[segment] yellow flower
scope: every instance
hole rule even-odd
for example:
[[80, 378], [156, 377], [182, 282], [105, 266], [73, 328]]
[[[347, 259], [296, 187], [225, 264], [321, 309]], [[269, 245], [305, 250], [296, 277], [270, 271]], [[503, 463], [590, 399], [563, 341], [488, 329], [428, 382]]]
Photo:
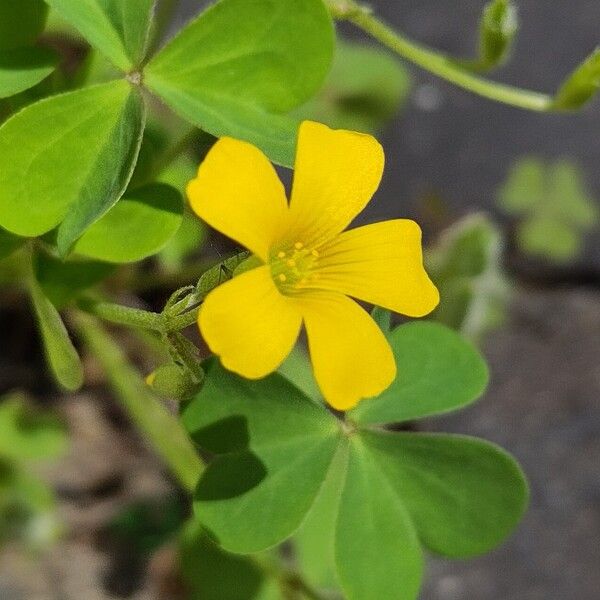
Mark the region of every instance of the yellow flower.
[[372, 136], [334, 129], [307, 120], [300, 127], [291, 200], [288, 205], [285, 190], [272, 165], [260, 150], [244, 142], [225, 137], [216, 143], [199, 168], [198, 175], [186, 189], [193, 211], [211, 226], [252, 251], [257, 265], [210, 292], [200, 310], [199, 326], [205, 341], [226, 368], [250, 379], [259, 379], [276, 370], [292, 350], [304, 322], [316, 379], [326, 400], [338, 410], [349, 410], [362, 399], [376, 396], [389, 386], [396, 376], [395, 360], [387, 340], [371, 317], [352, 297], [412, 317], [424, 316], [435, 308], [440, 296], [422, 266], [421, 231], [415, 221], [391, 220], [343, 231], [368, 203], [380, 183], [384, 165], [383, 149]]

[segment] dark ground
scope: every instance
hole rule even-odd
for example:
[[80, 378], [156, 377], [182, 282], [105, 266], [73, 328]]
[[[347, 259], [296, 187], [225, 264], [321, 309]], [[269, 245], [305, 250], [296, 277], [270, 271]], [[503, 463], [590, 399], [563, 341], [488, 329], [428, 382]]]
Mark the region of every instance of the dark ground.
[[[489, 392], [477, 405], [459, 414], [428, 422], [429, 429], [469, 433], [497, 442], [519, 458], [532, 483], [532, 507], [513, 539], [487, 557], [465, 562], [432, 560], [422, 600], [595, 600], [600, 597], [600, 401], [600, 289], [576, 279], [580, 268], [600, 273], [600, 234], [590, 238], [586, 254], [575, 268], [568, 288], [523, 287], [516, 295], [508, 327], [490, 336], [484, 347], [493, 374]], [[576, 157], [585, 170], [596, 196], [600, 198], [600, 138], [598, 131], [600, 100], [581, 114], [570, 116], [538, 115], [488, 102], [415, 70], [416, 91], [403, 117], [391, 125], [383, 137], [388, 159], [383, 187], [365, 218], [369, 220], [417, 214], [423, 196], [434, 193], [441, 197], [451, 217], [484, 207], [493, 210], [496, 190], [516, 156], [532, 153], [551, 158], [562, 156]], [[71, 532], [41, 569], [11, 551], [0, 556], [0, 600], [106, 600], [109, 575], [119, 582], [116, 557], [99, 543], [99, 532], [110, 517], [135, 498], [160, 497], [170, 493], [171, 487], [160, 466], [130, 430], [124, 428], [103, 396], [95, 392], [59, 401], [75, 435], [71, 455], [48, 475], [60, 491], [62, 515]], [[504, 81], [550, 92], [599, 41], [600, 3], [593, 0], [524, 0], [520, 3], [522, 27], [511, 64], [498, 75]], [[371, 0], [378, 13], [415, 39], [456, 55], [470, 56], [476, 44], [474, 30], [484, 1], [441, 2], [432, 0]], [[157, 599], [158, 559], [150, 576], [133, 586], [133, 600]], [[203, 2], [189, 1], [189, 12], [196, 12]]]

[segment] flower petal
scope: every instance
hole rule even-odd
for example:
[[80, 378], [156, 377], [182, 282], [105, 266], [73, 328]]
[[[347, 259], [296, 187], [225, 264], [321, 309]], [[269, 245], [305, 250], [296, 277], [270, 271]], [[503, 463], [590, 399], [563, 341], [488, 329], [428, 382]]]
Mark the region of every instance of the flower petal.
[[387, 340], [368, 313], [355, 302], [342, 294], [313, 292], [295, 298], [302, 312], [307, 332], [311, 357], [316, 379], [325, 398], [330, 405], [339, 410], [348, 410], [356, 405], [361, 399], [376, 396], [387, 388], [395, 378], [396, 368], [394, 356]]
[[265, 155], [251, 144], [230, 138], [223, 137], [213, 146], [200, 166], [197, 177], [188, 184], [187, 193], [191, 206], [195, 213], [212, 227], [241, 244], [266, 261], [271, 243], [276, 238], [288, 209], [285, 190], [274, 168]]
[[262, 266], [235, 277], [230, 281], [218, 287], [208, 295], [201, 308], [198, 322], [201, 333], [212, 352], [219, 356], [224, 367], [244, 377], [251, 379], [259, 379], [276, 370], [290, 352], [297, 339], [301, 325], [301, 316], [293, 301], [280, 294], [272, 280], [268, 266]]
[[345, 229], [367, 204], [380, 184], [384, 166], [384, 155], [382, 147], [373, 136], [342, 130], [333, 130], [319, 123], [304, 121], [300, 127], [290, 208], [291, 231], [289, 242], [300, 241], [308, 246], [326, 241]]
[[421, 230], [415, 222], [410, 220], [392, 220], [369, 225], [344, 232], [319, 249], [318, 278], [316, 285], [322, 289], [334, 290], [411, 317], [421, 317], [431, 312], [439, 303], [439, 292], [429, 278], [423, 266], [421, 243]]

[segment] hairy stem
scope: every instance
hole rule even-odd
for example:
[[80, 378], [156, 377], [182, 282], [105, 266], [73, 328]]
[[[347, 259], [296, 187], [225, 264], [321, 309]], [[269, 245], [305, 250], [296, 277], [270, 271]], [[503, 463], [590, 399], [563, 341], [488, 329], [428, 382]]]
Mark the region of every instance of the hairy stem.
[[165, 331], [165, 322], [162, 314], [112, 303], [86, 298], [79, 301], [78, 305], [81, 310], [94, 315], [102, 319], [115, 324], [155, 331], [161, 333]]

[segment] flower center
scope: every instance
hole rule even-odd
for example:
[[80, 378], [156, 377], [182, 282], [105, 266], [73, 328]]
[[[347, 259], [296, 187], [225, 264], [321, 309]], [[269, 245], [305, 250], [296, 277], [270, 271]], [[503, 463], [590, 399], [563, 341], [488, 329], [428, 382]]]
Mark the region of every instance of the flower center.
[[316, 249], [307, 248], [302, 242], [298, 241], [291, 246], [287, 246], [280, 249], [276, 249], [271, 257], [270, 264], [272, 277], [279, 290], [283, 294], [291, 294], [304, 288], [315, 282], [319, 278], [319, 274], [314, 271], [318, 265], [319, 253]]

